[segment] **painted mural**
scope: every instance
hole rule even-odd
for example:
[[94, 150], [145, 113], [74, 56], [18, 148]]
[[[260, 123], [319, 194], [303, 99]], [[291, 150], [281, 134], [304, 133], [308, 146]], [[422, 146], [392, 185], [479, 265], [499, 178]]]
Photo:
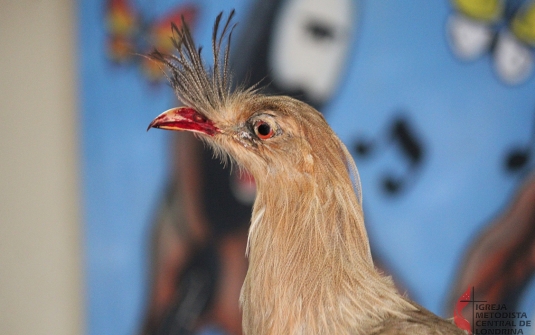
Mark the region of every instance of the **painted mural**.
[[[219, 12], [235, 9], [238, 23], [233, 40], [231, 61], [236, 83], [259, 84], [267, 94], [287, 94], [303, 100], [320, 110], [354, 156], [362, 180], [364, 210], [374, 256], [379, 268], [393, 276], [398, 286], [416, 301], [443, 317], [452, 317], [457, 306], [471, 324], [469, 308], [459, 304], [460, 297], [492, 304], [526, 315], [516, 321], [535, 320], [535, 77], [533, 70], [535, 51], [535, 1], [505, 0], [450, 1], [284, 0], [265, 1], [237, 0], [218, 2], [203, 0], [104, 0], [79, 2], [79, 63], [86, 270], [87, 334], [240, 334], [240, 316], [237, 297], [248, 264], [244, 255], [249, 216], [255, 192], [254, 179], [225, 167], [189, 135], [145, 131], [153, 116], [179, 104], [159, 67], [143, 56], [153, 49], [172, 53], [171, 24], [189, 24], [198, 42], [209, 49], [213, 20]], [[535, 334], [535, 328], [519, 322], [502, 326], [524, 334]]]

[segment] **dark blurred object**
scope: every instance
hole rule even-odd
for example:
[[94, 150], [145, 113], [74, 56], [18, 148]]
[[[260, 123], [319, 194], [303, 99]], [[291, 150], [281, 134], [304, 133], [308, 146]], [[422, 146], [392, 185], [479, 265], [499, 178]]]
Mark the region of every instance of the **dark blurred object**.
[[526, 145], [516, 147], [509, 152], [505, 160], [505, 169], [509, 172], [513, 172], [526, 171], [526, 169], [529, 169], [529, 164], [533, 159], [533, 152], [535, 149], [535, 122], [534, 122], [530, 140]]
[[532, 171], [531, 175], [522, 184], [509, 206], [492, 221], [474, 241], [465, 257], [453, 289], [450, 294], [448, 311], [452, 311], [455, 301], [469, 286], [473, 286], [477, 295], [477, 300], [485, 301], [490, 304], [506, 304], [508, 311], [517, 311], [519, 300], [526, 286], [535, 274], [535, 212], [535, 172]]
[[158, 335], [169, 334], [185, 335], [194, 333], [198, 321], [202, 314], [212, 302], [217, 281], [218, 271], [218, 261], [216, 250], [208, 244], [204, 248], [195, 252], [189, 261], [183, 272], [179, 277], [177, 284], [177, 290], [171, 304], [168, 308], [160, 323], [153, 326], [155, 330], [154, 334]]
[[361, 139], [357, 140], [353, 146], [356, 154], [364, 158], [368, 158], [373, 154], [383, 151], [392, 146], [398, 150], [405, 161], [408, 162], [408, 170], [402, 174], [397, 176], [391, 173], [385, 174], [381, 181], [381, 187], [386, 194], [395, 195], [406, 189], [409, 183], [416, 177], [425, 157], [425, 148], [423, 142], [419, 137], [414, 129], [414, 125], [410, 123], [409, 118], [402, 114], [394, 117], [385, 134], [381, 134], [374, 140], [369, 140]]
[[[188, 134], [178, 134], [174, 140], [175, 156], [173, 171], [174, 176], [167, 192], [158, 209], [153, 241], [152, 274], [150, 301], [142, 333], [147, 335], [180, 334], [192, 334], [205, 326], [217, 325], [228, 334], [241, 334], [241, 316], [238, 303], [239, 292], [247, 269], [247, 263], [245, 257], [247, 220], [234, 225], [228, 224], [215, 230], [206, 213], [204, 185], [212, 183], [212, 179], [208, 177], [202, 159], [202, 146]], [[228, 192], [218, 196], [230, 196]], [[229, 170], [221, 170], [228, 174]]]

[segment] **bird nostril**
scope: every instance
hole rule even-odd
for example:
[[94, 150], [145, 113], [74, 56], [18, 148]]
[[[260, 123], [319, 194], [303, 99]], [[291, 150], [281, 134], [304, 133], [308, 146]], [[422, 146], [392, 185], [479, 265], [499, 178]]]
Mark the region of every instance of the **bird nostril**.
[[198, 114], [194, 114], [196, 115], [193, 115], [192, 120], [193, 118], [193, 121], [200, 123], [206, 122], [206, 117], [205, 119], [202, 115]]

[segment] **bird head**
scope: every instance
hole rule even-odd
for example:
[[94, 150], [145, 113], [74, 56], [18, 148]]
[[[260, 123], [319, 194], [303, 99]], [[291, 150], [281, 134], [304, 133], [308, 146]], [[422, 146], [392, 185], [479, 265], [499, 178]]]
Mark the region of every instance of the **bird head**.
[[[232, 87], [231, 76], [228, 66], [230, 42], [233, 29], [231, 22], [234, 12], [233, 10], [219, 33], [222, 13], [216, 19], [213, 31], [212, 44], [214, 61], [212, 67], [207, 67], [201, 57], [201, 48], [197, 49], [187, 25], [183, 22], [180, 29], [173, 25], [173, 42], [177, 52], [172, 55], [165, 55], [155, 50], [150, 54], [151, 58], [164, 64], [170, 83], [185, 106], [170, 109], [159, 115], [150, 123], [149, 128], [156, 128], [192, 132], [207, 143], [223, 158], [229, 157], [254, 175], [257, 184], [265, 180], [265, 176], [280, 176], [281, 180], [305, 178], [318, 174], [329, 176], [340, 170], [354, 172], [353, 182], [357, 184], [357, 189], [360, 193], [358, 175], [352, 159], [344, 146], [328, 125], [322, 115], [312, 107], [298, 100], [285, 96], [269, 96], [259, 93], [256, 86], [246, 88], [242, 86]], [[222, 48], [222, 41], [227, 40], [226, 46]]]

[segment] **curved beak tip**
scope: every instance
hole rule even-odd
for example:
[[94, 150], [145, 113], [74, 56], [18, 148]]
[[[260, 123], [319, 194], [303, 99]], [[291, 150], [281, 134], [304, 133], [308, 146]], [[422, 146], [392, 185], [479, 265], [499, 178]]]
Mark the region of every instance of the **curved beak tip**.
[[160, 128], [160, 125], [163, 118], [163, 116], [165, 116], [167, 115], [167, 111], [157, 116], [155, 119], [151, 121], [146, 130], [147, 131], [148, 131], [152, 128]]

